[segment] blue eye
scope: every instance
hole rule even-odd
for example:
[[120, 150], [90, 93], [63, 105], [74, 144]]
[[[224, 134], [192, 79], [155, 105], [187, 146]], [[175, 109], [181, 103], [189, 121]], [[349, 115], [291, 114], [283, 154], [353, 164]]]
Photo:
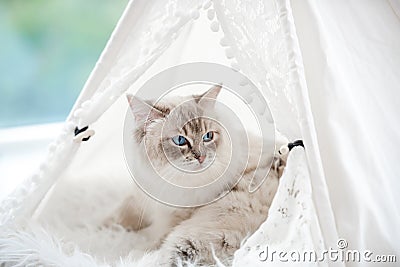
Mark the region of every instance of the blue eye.
[[209, 132], [208, 132], [203, 136], [203, 140], [204, 142], [208, 142], [212, 140], [213, 138], [213, 132], [211, 131]]
[[172, 137], [173, 142], [177, 145], [179, 146], [183, 146], [183, 145], [187, 144], [187, 139], [184, 137], [180, 135], [178, 136], [176, 136]]

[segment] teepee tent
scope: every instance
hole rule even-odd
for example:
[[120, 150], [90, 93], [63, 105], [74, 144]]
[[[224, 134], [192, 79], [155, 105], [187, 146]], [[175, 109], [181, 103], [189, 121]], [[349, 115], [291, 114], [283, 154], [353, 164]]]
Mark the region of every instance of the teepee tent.
[[[287, 165], [267, 219], [255, 233], [245, 241], [233, 259], [233, 266], [264, 266], [259, 254], [266, 248], [277, 251], [313, 251], [320, 253], [328, 249], [344, 249], [343, 243], [351, 249], [369, 250], [376, 254], [394, 255], [400, 251], [398, 226], [400, 221], [395, 192], [400, 188], [398, 178], [400, 171], [395, 161], [399, 154], [395, 147], [400, 143], [396, 120], [396, 99], [398, 93], [400, 58], [399, 4], [395, 1], [319, 1], [266, 0], [262, 1], [221, 0], [205, 1], [171, 0], [163, 1], [131, 0], [68, 118], [62, 133], [50, 146], [47, 158], [36, 174], [22, 184], [1, 204], [0, 263], [21, 266], [155, 266], [157, 258], [156, 252], [137, 260], [133, 248], [139, 237], [119, 229], [99, 229], [99, 225], [104, 219], [128, 193], [132, 180], [124, 162], [122, 138], [124, 119], [128, 106], [124, 94], [128, 92], [135, 93], [150, 77], [171, 66], [191, 62], [211, 62], [229, 66], [243, 73], [253, 81], [268, 101], [277, 129], [290, 140], [303, 139], [306, 150], [296, 147], [289, 154]], [[340, 266], [360, 263], [332, 260], [319, 262], [303, 262], [302, 265]], [[267, 264], [278, 265], [283, 263], [275, 261]]]

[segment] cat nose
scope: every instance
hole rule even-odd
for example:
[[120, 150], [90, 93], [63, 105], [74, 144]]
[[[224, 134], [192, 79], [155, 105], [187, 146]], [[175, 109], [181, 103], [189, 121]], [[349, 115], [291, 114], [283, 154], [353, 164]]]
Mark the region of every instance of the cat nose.
[[207, 156], [202, 155], [204, 156], [200, 156], [199, 155], [198, 160], [200, 164], [203, 163], [206, 157]]

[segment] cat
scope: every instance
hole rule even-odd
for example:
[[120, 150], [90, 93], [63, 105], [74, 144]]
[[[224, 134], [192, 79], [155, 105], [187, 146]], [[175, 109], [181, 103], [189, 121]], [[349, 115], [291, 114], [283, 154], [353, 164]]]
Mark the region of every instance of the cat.
[[[259, 157], [261, 137], [249, 136], [248, 151], [245, 158], [238, 156], [231, 158], [232, 148], [229, 135], [242, 133], [228, 133], [221, 122], [235, 124], [227, 114], [220, 115], [215, 103], [222, 87], [217, 84], [201, 95], [168, 99], [152, 104], [132, 95], [126, 95], [136, 124], [133, 136], [135, 145], [134, 149], [138, 159], [149, 158], [152, 166], [141, 163], [142, 168], [154, 168], [167, 180], [181, 186], [201, 186], [212, 182], [226, 170], [226, 166], [233, 162], [233, 166], [240, 165], [238, 161], [248, 160], [248, 164], [243, 172], [233, 168], [231, 181], [224, 181], [231, 189], [228, 194], [209, 204], [191, 208], [177, 208], [159, 202], [150, 197], [137, 186], [132, 194], [118, 209], [112, 217], [112, 222], [119, 224], [129, 230], [136, 231], [148, 240], [137, 247], [144, 250], [158, 250], [162, 256], [159, 266], [175, 266], [180, 262], [195, 262], [199, 264], [215, 264], [213, 253], [220, 259], [230, 259], [246, 237], [255, 232], [267, 217], [269, 208], [276, 192], [286, 159], [265, 153]], [[268, 172], [268, 177], [255, 192], [249, 193], [249, 185], [257, 169], [263, 169]], [[219, 196], [222, 192], [222, 184], [207, 192], [206, 196], [197, 196], [199, 201]], [[239, 182], [232, 177], [242, 176]]]

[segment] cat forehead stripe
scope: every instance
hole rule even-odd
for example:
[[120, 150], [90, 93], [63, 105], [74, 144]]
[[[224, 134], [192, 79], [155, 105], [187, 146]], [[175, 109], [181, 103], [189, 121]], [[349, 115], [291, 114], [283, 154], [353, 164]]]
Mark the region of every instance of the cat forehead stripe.
[[187, 122], [182, 128], [186, 135], [188, 131], [193, 132], [200, 132], [200, 131], [205, 129], [205, 123], [203, 118], [196, 118]]

